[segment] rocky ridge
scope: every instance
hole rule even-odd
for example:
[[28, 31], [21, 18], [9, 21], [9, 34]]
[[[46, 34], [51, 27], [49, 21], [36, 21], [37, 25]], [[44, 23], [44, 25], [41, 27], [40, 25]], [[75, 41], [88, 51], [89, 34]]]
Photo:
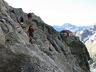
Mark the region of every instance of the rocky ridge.
[[[28, 23], [27, 14], [23, 12], [21, 8], [18, 8], [16, 9], [8, 5], [4, 0], [0, 0], [0, 72], [90, 72], [90, 67], [89, 69], [88, 61], [90, 58], [90, 57], [84, 44], [74, 37], [75, 36], [66, 38], [64, 35], [58, 32], [52, 27], [46, 24], [40, 17], [33, 14], [33, 17], [31, 22], [29, 22]], [[27, 34], [28, 26], [32, 24], [33, 26], [35, 31], [34, 34], [34, 43], [32, 44], [29, 43]], [[24, 24], [25, 25], [21, 26], [19, 20], [20, 16], [23, 16], [24, 18]]]
[[86, 46], [90, 55], [91, 59], [89, 62], [90, 63], [91, 71], [94, 72], [96, 71], [96, 34], [95, 32], [92, 36], [92, 37], [89, 38], [85, 43]]

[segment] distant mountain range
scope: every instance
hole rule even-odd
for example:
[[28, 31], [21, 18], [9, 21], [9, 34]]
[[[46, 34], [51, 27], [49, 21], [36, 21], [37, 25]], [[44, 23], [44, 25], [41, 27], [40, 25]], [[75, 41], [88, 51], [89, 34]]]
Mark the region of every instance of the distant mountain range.
[[60, 26], [54, 25], [53, 28], [60, 32], [60, 31], [65, 30], [67, 29], [72, 31], [74, 34], [74, 35], [79, 37], [81, 41], [85, 43], [96, 31], [96, 25], [84, 26], [79, 26], [73, 25], [69, 23], [65, 23], [64, 25]]
[[80, 31], [84, 29], [90, 28], [90, 26], [79, 26], [73, 25], [69, 23], [66, 23], [61, 26], [55, 25], [54, 24], [53, 28], [60, 32], [61, 31], [67, 29], [68, 29], [74, 32], [74, 31], [78, 31], [79, 30]]

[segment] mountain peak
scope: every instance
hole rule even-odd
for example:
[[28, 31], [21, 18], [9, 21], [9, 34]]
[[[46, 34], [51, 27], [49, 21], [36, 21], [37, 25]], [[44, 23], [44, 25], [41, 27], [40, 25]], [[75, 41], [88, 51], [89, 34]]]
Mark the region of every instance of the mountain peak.
[[74, 32], [75, 31], [86, 29], [90, 27], [91, 26], [79, 26], [73, 25], [69, 23], [66, 23], [61, 26], [53, 26], [55, 30], [56, 29], [57, 31], [61, 31], [67, 29], [68, 29]]
[[75, 26], [76, 28], [76, 26], [70, 23], [66, 23], [61, 26]]

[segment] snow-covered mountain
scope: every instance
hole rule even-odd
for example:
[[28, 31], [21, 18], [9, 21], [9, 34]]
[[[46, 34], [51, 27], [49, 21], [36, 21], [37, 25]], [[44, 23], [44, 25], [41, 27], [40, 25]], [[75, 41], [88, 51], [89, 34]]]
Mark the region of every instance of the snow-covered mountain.
[[69, 23], [67, 23], [61, 26], [57, 26], [55, 25], [53, 26], [55, 30], [56, 29], [58, 31], [67, 30], [65, 29], [71, 30], [74, 34], [74, 35], [79, 37], [81, 41], [85, 43], [96, 31], [96, 24], [89, 26], [76, 26]]
[[88, 29], [84, 29], [80, 31], [75, 31], [74, 35], [75, 34], [77, 36], [79, 36], [80, 40], [85, 43], [90, 37], [92, 37], [93, 34], [96, 33], [96, 25], [94, 25], [90, 26]]
[[55, 25], [52, 27], [58, 31], [61, 31], [67, 29], [68, 29], [74, 32], [75, 31], [81, 31], [81, 30], [89, 28], [91, 26], [79, 26], [73, 25], [69, 23], [66, 23], [61, 26]]

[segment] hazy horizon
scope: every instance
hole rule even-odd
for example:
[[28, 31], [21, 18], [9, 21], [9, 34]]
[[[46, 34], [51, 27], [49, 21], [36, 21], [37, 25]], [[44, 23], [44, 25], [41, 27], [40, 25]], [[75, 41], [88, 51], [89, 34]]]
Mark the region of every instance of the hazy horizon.
[[36, 15], [41, 17], [44, 22], [52, 26], [53, 25], [60, 25], [58, 26], [65, 24], [65, 23], [69, 23], [77, 26], [81, 26], [84, 25], [82, 26], [92, 25], [96, 23], [96, 0], [78, 0], [80, 1], [74, 0], [45, 0], [47, 1], [43, 0], [4, 0], [7, 1], [10, 6], [17, 8], [22, 8], [24, 12], [29, 13], [27, 12], [32, 12], [36, 14]]

